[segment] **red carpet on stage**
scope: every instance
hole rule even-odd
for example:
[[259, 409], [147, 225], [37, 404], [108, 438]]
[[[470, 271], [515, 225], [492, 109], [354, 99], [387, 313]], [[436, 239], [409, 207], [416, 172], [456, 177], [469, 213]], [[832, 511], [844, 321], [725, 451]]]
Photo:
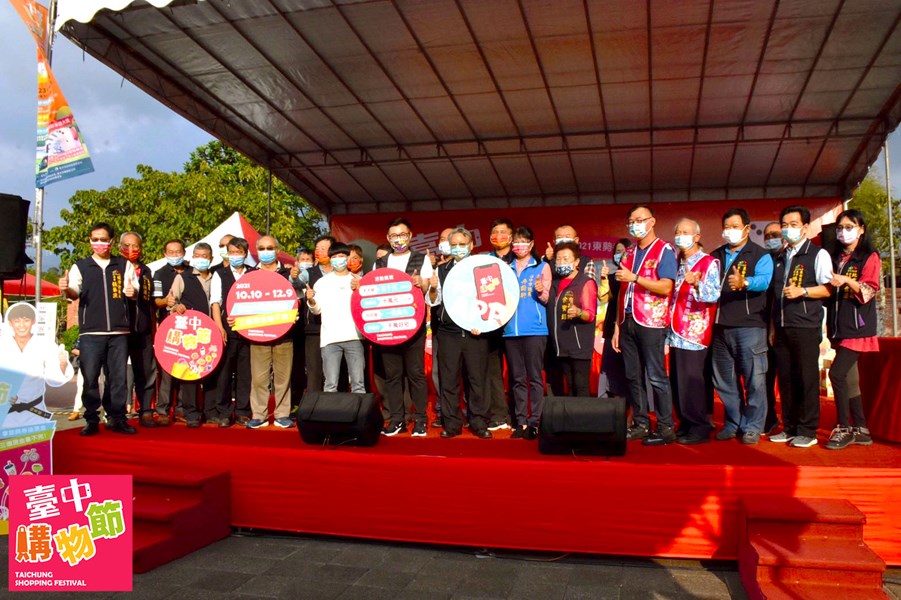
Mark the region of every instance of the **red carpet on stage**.
[[376, 448], [325, 448], [303, 445], [296, 430], [174, 427], [141, 430], [129, 438], [104, 431], [94, 438], [80, 438], [76, 429], [57, 433], [54, 442], [55, 473], [127, 473], [153, 466], [162, 470], [223, 469], [231, 472], [231, 526], [437, 544], [624, 555], [730, 559], [738, 558], [739, 498], [752, 495], [848, 499], [866, 514], [865, 540], [888, 564], [901, 565], [901, 447], [889, 443], [830, 452], [822, 448], [795, 449], [763, 440], [758, 446], [744, 446], [736, 441], [690, 446], [645, 447], [632, 442], [624, 458], [541, 456], [534, 441], [507, 439], [510, 432], [499, 432], [495, 440], [480, 440], [468, 435], [443, 441], [433, 429], [426, 438], [384, 437]]

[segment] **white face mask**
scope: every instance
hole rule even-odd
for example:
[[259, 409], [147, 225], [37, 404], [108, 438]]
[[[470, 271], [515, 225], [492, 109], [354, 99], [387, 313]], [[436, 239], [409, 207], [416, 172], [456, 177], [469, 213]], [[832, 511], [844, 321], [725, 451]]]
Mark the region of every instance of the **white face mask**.
[[802, 238], [801, 228], [791, 227], [786, 227], [782, 229], [782, 236], [787, 242], [791, 244], [795, 244], [799, 242]]
[[555, 239], [555, 245], [557, 245], [562, 243], [575, 242], [574, 238], [562, 237]]
[[838, 241], [846, 245], [851, 244], [859, 238], [860, 232], [859, 227], [855, 227], [849, 230], [844, 229], [840, 229], [837, 236]]
[[722, 238], [731, 245], [736, 245], [740, 243], [744, 238], [743, 233], [744, 229], [725, 229], [722, 234]]
[[685, 250], [690, 249], [694, 244], [693, 235], [689, 235], [679, 235], [675, 236], [675, 245], [679, 248]]
[[630, 235], [638, 239], [642, 239], [646, 236], [648, 231], [647, 226], [647, 222], [635, 222], [627, 226], [629, 230]]
[[451, 247], [449, 241], [445, 240], [440, 242], [438, 246], [438, 251], [441, 255], [445, 256], [449, 256], [451, 253]]

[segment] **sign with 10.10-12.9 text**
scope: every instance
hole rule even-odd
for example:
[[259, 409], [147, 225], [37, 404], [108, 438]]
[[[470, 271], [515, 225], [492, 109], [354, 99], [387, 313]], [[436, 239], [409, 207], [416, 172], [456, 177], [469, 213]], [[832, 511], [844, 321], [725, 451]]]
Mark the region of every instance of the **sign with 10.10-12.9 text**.
[[298, 306], [298, 298], [290, 282], [276, 272], [263, 270], [254, 270], [245, 274], [231, 286], [226, 302], [228, 316], [234, 318], [233, 329], [247, 339], [257, 342], [270, 342], [279, 339], [290, 330], [297, 318]]

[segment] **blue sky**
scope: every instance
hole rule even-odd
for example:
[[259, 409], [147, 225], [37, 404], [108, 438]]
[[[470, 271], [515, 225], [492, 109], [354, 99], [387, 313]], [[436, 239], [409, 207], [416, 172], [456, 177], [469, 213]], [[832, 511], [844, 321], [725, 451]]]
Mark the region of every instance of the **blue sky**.
[[[45, 228], [61, 224], [60, 211], [68, 206], [68, 199], [79, 189], [105, 189], [119, 184], [124, 177], [134, 176], [137, 164], [144, 164], [165, 171], [179, 171], [193, 149], [210, 141], [212, 137], [147, 95], [89, 56], [85, 55], [67, 39], [57, 35], [53, 53], [53, 70], [78, 122], [92, 155], [95, 173], [53, 184], [45, 190]], [[10, 3], [0, 0], [0, 87], [3, 91], [0, 122], [0, 192], [19, 195], [34, 202], [34, 154], [36, 119], [36, 63], [34, 42]], [[901, 180], [901, 136], [897, 132], [890, 136], [890, 151], [893, 187], [896, 196]], [[884, 179], [884, 161], [881, 155], [872, 169]], [[45, 255], [45, 261], [51, 266], [57, 263], [54, 256]]]

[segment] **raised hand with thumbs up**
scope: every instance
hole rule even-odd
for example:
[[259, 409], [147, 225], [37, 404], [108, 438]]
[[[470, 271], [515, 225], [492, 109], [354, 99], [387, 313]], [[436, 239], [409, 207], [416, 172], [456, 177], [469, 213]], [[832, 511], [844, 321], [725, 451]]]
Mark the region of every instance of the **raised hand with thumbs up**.
[[360, 284], [361, 276], [357, 273], [351, 273], [351, 277], [352, 277], [350, 285], [351, 289], [355, 291], [359, 288]]
[[57, 284], [59, 288], [62, 295], [67, 296], [69, 295], [69, 272], [67, 268], [59, 279]]
[[423, 281], [418, 269], [414, 269], [412, 277], [413, 282], [416, 287], [423, 288]]
[[124, 295], [128, 298], [134, 298], [136, 294], [136, 290], [134, 286], [131, 278], [126, 276], [125, 280], [124, 289]]
[[727, 283], [732, 291], [739, 291], [745, 289], [747, 286], [747, 281], [743, 274], [738, 269], [735, 265], [733, 265], [727, 279]]
[[607, 279], [609, 275], [610, 271], [607, 263], [605, 259], [602, 262], [602, 267], [600, 273], [600, 277], [603, 279]]
[[805, 288], [797, 286], [792, 279], [789, 279], [788, 284], [784, 288], [783, 293], [786, 298], [792, 300], [799, 298], [806, 295]]
[[549, 242], [548, 241], [547, 247], [545, 252], [545, 256], [548, 261], [553, 261], [555, 253], [555, 250], [553, 245]]

